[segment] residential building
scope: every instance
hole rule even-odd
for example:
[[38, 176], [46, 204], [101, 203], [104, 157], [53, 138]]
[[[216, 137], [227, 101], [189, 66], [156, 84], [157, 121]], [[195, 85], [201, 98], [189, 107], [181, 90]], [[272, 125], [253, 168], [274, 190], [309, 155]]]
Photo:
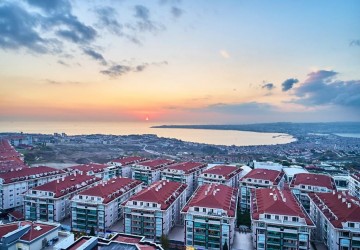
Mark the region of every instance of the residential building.
[[101, 180], [101, 178], [84, 174], [82, 175], [74, 173], [73, 175], [67, 176], [30, 189], [24, 194], [24, 203], [25, 219], [33, 221], [39, 221], [60, 222], [71, 214], [71, 198], [76, 194], [83, 190], [91, 187]]
[[86, 250], [102, 249], [131, 250], [163, 250], [160, 244], [155, 243], [150, 241], [146, 241], [144, 236], [129, 235], [121, 233], [116, 233], [112, 238], [108, 239], [101, 238], [88, 236], [83, 236], [76, 241], [71, 245], [64, 249], [67, 250], [79, 250], [77, 249]]
[[348, 189], [349, 187], [349, 193], [353, 196], [359, 199], [360, 199], [360, 173], [354, 173], [350, 175]]
[[129, 156], [121, 158], [115, 159], [114, 159], [107, 164], [117, 167], [117, 173], [116, 175], [118, 176], [130, 178], [132, 177], [131, 165], [134, 164], [148, 160], [146, 158], [138, 156]]
[[77, 231], [85, 232], [89, 233], [93, 227], [96, 234], [104, 237], [106, 230], [119, 220], [122, 216], [123, 213], [121, 204], [141, 190], [141, 182], [127, 178], [115, 177], [114, 178], [98, 183], [94, 186], [79, 193], [72, 198], [72, 203], [71, 207], [72, 211], [72, 230]]
[[286, 182], [289, 183], [291, 182], [295, 174], [304, 173], [310, 173], [307, 170], [301, 167], [285, 167], [281, 170], [284, 172], [284, 177]]
[[7, 210], [17, 208], [22, 208], [23, 204], [23, 193], [32, 188], [63, 177], [68, 174], [62, 170], [44, 166], [40, 166], [38, 167], [26, 168], [20, 169], [16, 171], [12, 171], [4, 173], [0, 173], [0, 208], [1, 212], [5, 212]]
[[329, 193], [309, 193], [310, 201], [310, 215], [312, 219], [316, 224], [316, 228], [313, 232], [313, 239], [324, 243], [328, 249], [351, 250], [360, 250], [360, 200], [347, 194], [346, 192], [338, 192], [334, 191]]
[[269, 161], [265, 162], [258, 162], [254, 160], [253, 162], [254, 168], [255, 169], [264, 169], [273, 170], [282, 171], [282, 170], [284, 166], [281, 164]]
[[301, 203], [308, 213], [310, 212], [310, 203], [308, 193], [313, 192], [332, 192], [334, 189], [336, 192], [336, 187], [334, 179], [331, 176], [323, 174], [307, 173], [301, 173], [295, 174], [290, 184], [290, 188], [297, 198]]
[[[15, 250], [26, 249], [30, 250], [34, 249], [42, 249], [50, 245], [59, 240], [59, 234], [60, 224], [40, 222], [20, 221], [22, 222], [17, 222], [5, 224], [0, 224], [0, 250]], [[69, 237], [74, 236], [68, 234]]]
[[132, 165], [132, 178], [137, 180], [142, 181], [144, 186], [148, 186], [155, 182], [160, 180], [161, 178], [161, 172], [166, 166], [171, 164], [175, 162], [173, 160], [161, 159], [156, 159], [154, 160], [150, 160], [137, 163]]
[[91, 164], [86, 164], [73, 166], [66, 169], [71, 173], [76, 173], [89, 175], [98, 177], [102, 179], [107, 180], [116, 176], [117, 170], [118, 169], [114, 166], [110, 166], [105, 164], [89, 163]]
[[310, 249], [310, 238], [311, 230], [315, 228], [314, 224], [299, 202], [288, 188], [280, 189], [274, 187], [272, 188], [259, 188], [251, 190], [251, 206], [250, 210], [253, 244], [254, 248], [258, 250], [262, 250], [279, 249], [283, 250], [306, 249]]
[[182, 223], [180, 212], [185, 205], [186, 201], [186, 189], [187, 185], [177, 182], [173, 182], [162, 180], [154, 183], [137, 194], [133, 196], [123, 204], [124, 210], [124, 232], [128, 234], [142, 235], [149, 239], [159, 240], [162, 234], [168, 235], [170, 231], [174, 226]]
[[284, 172], [275, 170], [265, 169], [253, 169], [248, 173], [240, 179], [240, 208], [242, 212], [249, 211], [250, 207], [251, 195], [251, 190], [256, 188], [277, 187], [282, 187], [284, 183]]
[[198, 181], [199, 185], [215, 183], [222, 184], [232, 187], [238, 187], [238, 183], [242, 173], [242, 168], [236, 166], [222, 165], [217, 165], [213, 167], [206, 170], [199, 176]]
[[185, 243], [187, 247], [194, 247], [197, 249], [222, 249], [225, 243], [228, 245], [228, 249], [231, 249], [234, 238], [236, 223], [236, 215], [238, 199], [238, 189], [221, 184], [212, 183], [210, 184], [205, 184], [199, 187], [181, 212], [185, 215], [185, 221], [184, 225], [185, 229]]
[[196, 162], [181, 162], [179, 163], [175, 163], [171, 165], [168, 166], [161, 171], [161, 178], [164, 180], [179, 182], [183, 183], [187, 185], [186, 193], [187, 199], [191, 196], [197, 187], [198, 185], [198, 177], [207, 166], [207, 164]]

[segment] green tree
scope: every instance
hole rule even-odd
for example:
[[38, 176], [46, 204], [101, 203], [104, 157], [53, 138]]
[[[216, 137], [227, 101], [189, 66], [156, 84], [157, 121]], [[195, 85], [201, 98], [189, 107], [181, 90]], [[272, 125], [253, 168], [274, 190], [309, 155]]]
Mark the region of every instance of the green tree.
[[162, 234], [160, 241], [160, 245], [161, 244], [163, 249], [165, 250], [169, 250], [170, 246], [169, 240], [167, 236], [168, 235]]
[[95, 230], [94, 225], [92, 228], [91, 226], [90, 234], [88, 235], [92, 236], [95, 236]]
[[226, 240], [225, 242], [222, 249], [225, 250], [229, 250], [228, 245]]

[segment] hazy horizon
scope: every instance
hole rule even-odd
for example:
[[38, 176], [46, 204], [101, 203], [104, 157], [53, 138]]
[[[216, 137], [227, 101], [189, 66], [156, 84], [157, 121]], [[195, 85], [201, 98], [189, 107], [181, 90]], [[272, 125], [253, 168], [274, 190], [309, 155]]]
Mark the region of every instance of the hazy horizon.
[[4, 0], [0, 4], [0, 122], [139, 122], [147, 120], [159, 124], [242, 124], [280, 122], [327, 122], [360, 121], [360, 1], [353, 0], [347, 1], [324, 0], [316, 1], [222, 1], [188, 0], [118, 1], [26, 0], [20, 1]]

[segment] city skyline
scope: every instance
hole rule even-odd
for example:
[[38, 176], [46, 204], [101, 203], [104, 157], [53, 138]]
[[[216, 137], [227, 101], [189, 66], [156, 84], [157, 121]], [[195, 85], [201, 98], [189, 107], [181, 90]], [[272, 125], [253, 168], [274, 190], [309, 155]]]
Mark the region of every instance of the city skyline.
[[290, 121], [360, 121], [360, 24], [360, 1], [274, 1], [188, 1], [182, 0], [132, 1], [50, 1], [28, 0], [24, 1], [2, 1], [0, 7], [0, 121], [138, 121], [195, 123], [240, 123]]

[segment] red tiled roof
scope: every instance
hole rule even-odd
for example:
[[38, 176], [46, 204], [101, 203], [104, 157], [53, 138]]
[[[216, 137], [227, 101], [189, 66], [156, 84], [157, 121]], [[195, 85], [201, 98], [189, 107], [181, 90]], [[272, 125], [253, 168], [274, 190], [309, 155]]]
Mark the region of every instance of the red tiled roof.
[[90, 171], [93, 171], [95, 173], [104, 172], [106, 168], [110, 167], [109, 166], [105, 164], [89, 163], [91, 164], [86, 164], [73, 166], [68, 168], [70, 170], [75, 170], [80, 171], [86, 173]]
[[24, 216], [21, 212], [17, 211], [11, 211], [13, 212], [9, 212], [8, 215], [9, 215], [17, 220], [23, 220], [24, 218]]
[[309, 193], [309, 197], [326, 217], [334, 227], [339, 228], [343, 228], [342, 223], [345, 222], [360, 222], [360, 200], [345, 193], [339, 192], [333, 192], [331, 193]]
[[88, 185], [92, 184], [101, 180], [101, 178], [87, 175], [74, 174], [69, 176], [65, 177], [62, 179], [55, 180], [29, 190], [29, 194], [31, 194], [31, 190], [35, 190], [46, 191], [55, 193], [54, 198], [58, 198], [70, 193], [77, 191], [80, 188], [82, 188]]
[[308, 185], [312, 186], [325, 187], [331, 190], [336, 190], [336, 186], [334, 181], [332, 177], [327, 175], [322, 174], [308, 173], [297, 173], [299, 174], [295, 174], [290, 184], [290, 187], [294, 187], [298, 185]]
[[203, 163], [195, 162], [181, 162], [179, 163], [175, 163], [168, 166], [167, 166], [165, 170], [167, 169], [171, 170], [171, 169], [183, 171], [186, 174], [192, 173], [200, 169], [202, 169], [206, 168], [207, 164]]
[[122, 166], [136, 163], [146, 161], [147, 159], [148, 158], [144, 158], [139, 156], [129, 156], [127, 157], [126, 157], [115, 159], [110, 162], [113, 162], [120, 163]]
[[271, 181], [272, 182], [276, 185], [279, 183], [282, 178], [284, 174], [282, 171], [272, 170], [266, 169], [262, 169], [258, 168], [252, 170], [244, 176], [242, 177], [241, 181], [245, 181], [249, 178], [254, 179]]
[[67, 250], [76, 250], [81, 246], [86, 243], [89, 239], [90, 238], [85, 238], [83, 237], [77, 240], [77, 241], [67, 248]]
[[225, 179], [229, 179], [238, 174], [243, 170], [240, 167], [223, 165], [218, 165], [204, 171], [203, 172], [202, 174], [211, 174], [220, 175], [225, 177]]
[[[14, 230], [18, 229], [18, 224], [20, 223], [21, 226], [30, 225], [31, 227], [29, 231], [20, 238], [21, 240], [28, 241], [28, 242], [33, 240], [59, 227], [54, 225], [39, 223], [27, 221], [22, 221], [22, 222], [18, 222], [0, 225], [0, 238], [9, 233], [14, 231]], [[39, 226], [42, 230], [36, 230], [35, 228]]]
[[128, 178], [117, 177], [110, 179], [105, 182], [100, 183], [95, 186], [81, 192], [77, 195], [84, 195], [100, 197], [104, 198], [103, 204], [104, 202], [104, 204], [108, 203], [118, 197], [132, 189], [142, 184], [142, 182], [137, 180], [135, 180]]
[[218, 209], [222, 209], [226, 211], [228, 216], [235, 217], [238, 194], [238, 189], [236, 188], [229, 187], [225, 185], [221, 184], [212, 184], [205, 184], [199, 187], [193, 195], [190, 200], [183, 209], [182, 212], [187, 212], [190, 207], [202, 207]]
[[128, 201], [137, 201], [150, 202], [159, 203], [161, 206], [161, 210], [166, 210], [186, 189], [187, 185], [178, 182], [174, 182], [162, 180], [163, 181], [158, 181], [149, 186], [133, 196], [127, 201], [124, 204], [125, 207]]
[[0, 141], [0, 161], [11, 160], [9, 159], [20, 158], [21, 156], [21, 154], [16, 151], [10, 144], [8, 140], [2, 139]]
[[258, 220], [261, 213], [262, 214], [272, 214], [292, 216], [296, 216], [305, 219], [307, 225], [313, 226], [314, 225], [310, 218], [304, 211], [301, 206], [292, 193], [289, 189], [278, 190], [277, 188], [258, 188], [256, 189], [251, 189], [251, 213], [252, 219]]
[[150, 160], [135, 164], [139, 166], [143, 166], [150, 167], [152, 171], [153, 170], [157, 169], [162, 168], [174, 162], [173, 160], [161, 159], [157, 159], [153, 160]]
[[29, 168], [21, 159], [17, 158], [12, 158], [10, 159], [5, 160], [1, 161], [0, 159], [0, 172], [3, 173], [12, 171], [17, 170], [19, 170], [23, 168]]
[[0, 178], [4, 180], [4, 184], [7, 184], [12, 182], [23, 181], [29, 179], [41, 178], [42, 177], [65, 173], [63, 170], [61, 170], [45, 166], [40, 166], [38, 167], [24, 168], [20, 170], [12, 171], [4, 173], [0, 173]]

